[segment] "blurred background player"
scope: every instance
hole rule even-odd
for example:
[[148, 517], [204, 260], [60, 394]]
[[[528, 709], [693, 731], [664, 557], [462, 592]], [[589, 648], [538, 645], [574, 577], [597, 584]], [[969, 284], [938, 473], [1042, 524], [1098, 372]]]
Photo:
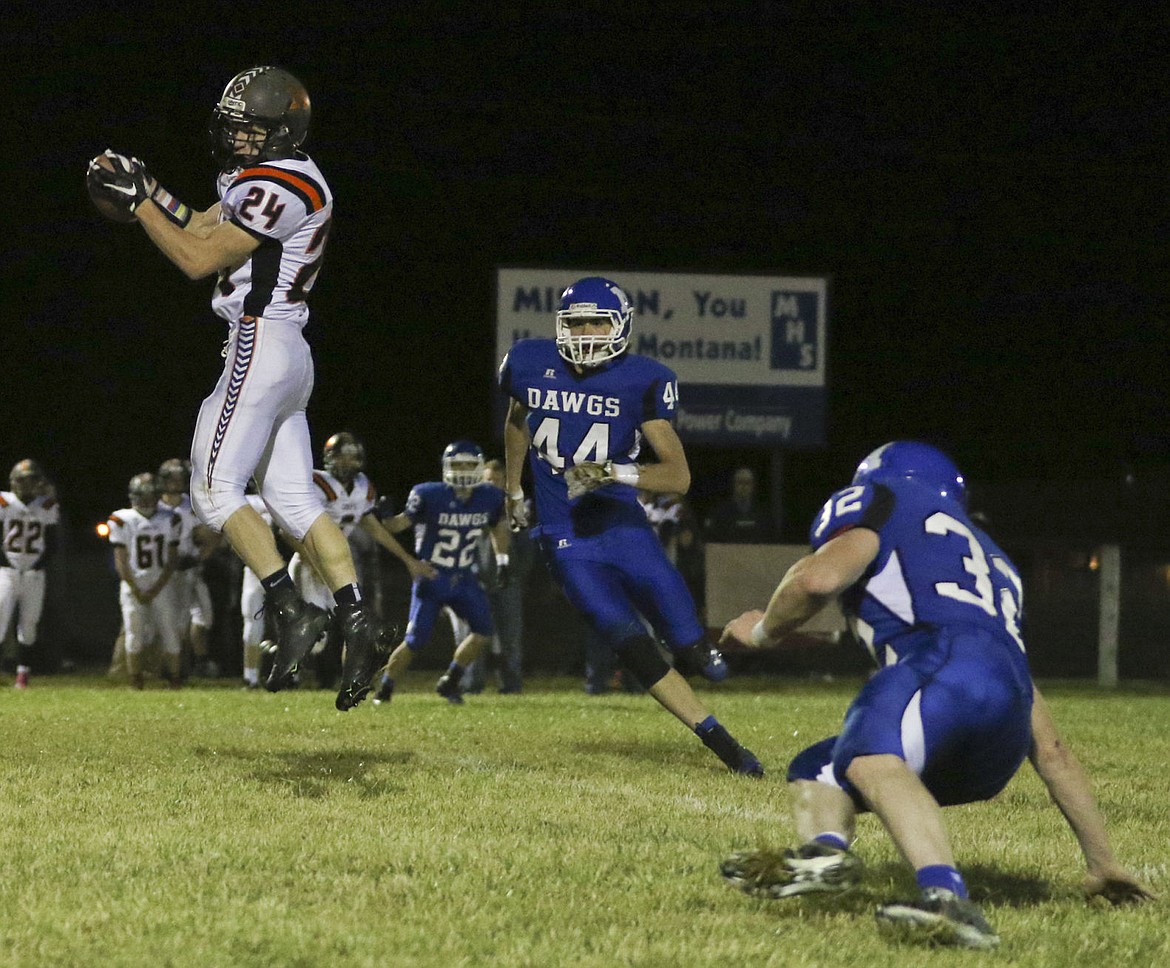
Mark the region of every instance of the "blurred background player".
[[790, 567], [764, 612], [750, 611], [728, 623], [723, 638], [757, 646], [775, 643], [838, 597], [856, 633], [880, 667], [849, 706], [841, 733], [798, 753], [787, 770], [801, 846], [790, 851], [744, 851], [723, 862], [722, 875], [748, 893], [775, 898], [846, 889], [858, 881], [862, 864], [850, 849], [858, 811], [873, 810], [915, 872], [921, 896], [913, 902], [878, 907], [879, 924], [912, 938], [976, 948], [992, 948], [1000, 940], [969, 895], [955, 863], [940, 807], [989, 799], [1001, 791], [1028, 756], [1081, 844], [1088, 868], [1087, 890], [1116, 900], [1142, 900], [1151, 894], [1116, 862], [1084, 772], [1058, 734], [1043, 699], [1032, 684], [1021, 633], [1022, 583], [1013, 562], [967, 515], [965, 480], [946, 454], [926, 444], [898, 440], [875, 450], [860, 463], [851, 485], [831, 496], [809, 531], [813, 552]]
[[161, 487], [155, 475], [142, 472], [129, 481], [130, 506], [114, 512], [109, 519], [109, 540], [114, 549], [115, 567], [121, 582], [119, 595], [125, 636], [125, 658], [128, 677], [132, 688], [143, 689], [144, 677], [141, 661], [144, 645], [156, 634], [162, 645], [164, 674], [173, 689], [180, 686], [181, 639], [179, 632], [183, 606], [172, 579], [176, 571], [182, 524], [178, 516], [160, 502]]
[[177, 573], [173, 579], [181, 605], [180, 633], [184, 643], [184, 672], [189, 665], [197, 675], [212, 677], [218, 676], [218, 668], [209, 656], [209, 635], [214, 617], [212, 598], [203, 574], [202, 564], [222, 543], [221, 537], [199, 521], [192, 506], [188, 489], [190, 470], [188, 461], [173, 457], [160, 465], [158, 477], [162, 490], [161, 501], [179, 516], [182, 524]]
[[[246, 564], [242, 570], [240, 601], [242, 625], [243, 679], [247, 689], [257, 689], [261, 686], [260, 675], [264, 649], [266, 625], [264, 607], [264, 591], [259, 577]], [[253, 484], [246, 496], [249, 503], [271, 529], [273, 524], [271, 515], [261, 497], [255, 493]]]
[[[676, 374], [655, 360], [627, 353], [633, 310], [625, 293], [613, 281], [588, 276], [563, 291], [556, 317], [556, 339], [526, 339], [516, 342], [501, 364], [500, 385], [512, 399], [505, 426], [507, 507], [515, 528], [526, 525], [521, 478], [526, 455], [533, 474], [538, 525], [533, 531], [568, 599], [606, 639], [611, 649], [655, 699], [691, 729], [733, 772], [762, 777], [762, 766], [702, 705], [682, 675], [667, 663], [639, 617], [645, 615], [672, 653], [677, 666], [719, 682], [728, 672], [722, 655], [709, 645], [684, 581], [670, 563], [638, 500], [638, 491], [686, 493], [691, 481], [684, 449], [673, 426], [678, 399]], [[653, 448], [658, 462], [638, 465], [643, 440]]]
[[477, 575], [477, 541], [482, 532], [490, 533], [498, 575], [509, 567], [509, 531], [502, 489], [485, 483], [483, 451], [473, 442], [462, 440], [451, 443], [442, 453], [442, 481], [417, 484], [410, 492], [404, 511], [386, 521], [387, 528], [395, 533], [414, 527], [416, 555], [434, 567], [434, 575], [414, 581], [406, 636], [391, 655], [378, 687], [376, 702], [390, 700], [396, 679], [410, 666], [414, 654], [427, 644], [440, 608], [446, 606], [468, 625], [468, 634], [457, 642], [453, 660], [436, 685], [436, 692], [453, 703], [461, 703], [463, 674], [494, 634], [490, 603]]
[[252, 479], [281, 530], [300, 543], [332, 594], [341, 619], [346, 647], [343, 681], [335, 704], [343, 710], [362, 701], [382, 657], [378, 624], [364, 606], [348, 541], [323, 509], [312, 479], [312, 451], [306, 413], [314, 378], [313, 358], [301, 332], [309, 319], [308, 300], [319, 272], [329, 232], [334, 199], [318, 166], [299, 149], [308, 134], [311, 111], [308, 93], [298, 79], [278, 67], [262, 66], [243, 70], [229, 81], [215, 107], [213, 121], [220, 201], [204, 211], [193, 211], [164, 190], [139, 161], [108, 151], [91, 162], [86, 176], [91, 192], [118, 206], [140, 224], [153, 244], [192, 280], [219, 274], [211, 306], [229, 325], [223, 375], [201, 407], [192, 445], [192, 502], [202, 522], [223, 533], [240, 558], [262, 578], [268, 610], [274, 615], [278, 649], [265, 687], [273, 691], [283, 689], [330, 620], [324, 609], [304, 603], [299, 597], [270, 529], [245, 499], [246, 483]]
[[[513, 694], [522, 691], [523, 675], [523, 659], [524, 601], [527, 583], [535, 556], [535, 546], [526, 531], [511, 533], [508, 554], [508, 566], [504, 573], [506, 580], [501, 582], [493, 545], [489, 535], [482, 532], [477, 542], [479, 577], [488, 595], [495, 631], [489, 650], [469, 665], [464, 680], [465, 692], [478, 693], [484, 689], [490, 665], [494, 665], [500, 694]], [[504, 463], [493, 458], [484, 464], [484, 482], [502, 490], [504, 486]], [[463, 641], [470, 629], [448, 609], [457, 642]]]
[[[321, 494], [326, 512], [347, 538], [359, 527], [406, 566], [413, 579], [433, 575], [433, 570], [409, 553], [385, 527], [374, 512], [378, 497], [376, 488], [364, 472], [366, 455], [363, 443], [353, 433], [341, 432], [330, 436], [323, 448], [323, 469], [313, 471], [314, 482]], [[303, 600], [332, 613], [335, 607], [326, 584], [298, 549], [289, 564], [289, 571]], [[326, 630], [326, 640], [314, 655], [318, 681], [322, 688], [330, 688], [339, 671], [342, 630], [337, 614]]]
[[45, 599], [46, 581], [45, 565], [54, 548], [60, 512], [54, 494], [39, 464], [30, 458], [14, 464], [9, 477], [10, 490], [0, 492], [0, 641], [4, 640], [15, 612], [17, 616], [17, 660], [15, 688], [27, 688]]

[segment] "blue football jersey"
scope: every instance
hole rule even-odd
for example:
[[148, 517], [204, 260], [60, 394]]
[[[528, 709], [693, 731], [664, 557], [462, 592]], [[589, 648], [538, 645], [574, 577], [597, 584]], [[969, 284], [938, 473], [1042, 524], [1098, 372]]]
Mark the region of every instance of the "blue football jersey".
[[411, 490], [403, 513], [414, 523], [416, 556], [440, 569], [474, 571], [477, 565], [477, 540], [480, 534], [498, 523], [503, 512], [505, 494], [500, 488], [484, 483], [471, 488], [465, 499], [460, 499], [455, 488], [443, 482], [430, 482], [417, 485]]
[[[642, 447], [641, 425], [656, 418], [674, 422], [678, 399], [677, 377], [669, 368], [652, 359], [625, 352], [611, 362], [579, 372], [559, 355], [554, 339], [524, 339], [515, 343], [500, 366], [500, 385], [506, 393], [529, 409], [528, 425], [531, 436], [530, 463], [534, 479], [537, 514], [542, 531], [552, 533], [572, 531], [580, 519], [569, 503], [563, 474], [566, 468], [584, 462], [635, 463]], [[574, 508], [584, 502], [596, 516], [612, 522], [646, 522], [634, 486], [612, 483], [574, 502]], [[603, 528], [606, 521], [594, 521]]]
[[1019, 626], [1022, 606], [1022, 585], [1018, 571], [1006, 554], [972, 522], [960, 504], [915, 481], [910, 480], [849, 486], [832, 495], [810, 528], [810, 542], [815, 550], [841, 532], [860, 525], [879, 534], [880, 551], [864, 576], [841, 596], [841, 605], [855, 632], [879, 664], [890, 664], [930, 640], [929, 633], [940, 629], [976, 626], [992, 632], [996, 640], [1023, 662], [1024, 648]]

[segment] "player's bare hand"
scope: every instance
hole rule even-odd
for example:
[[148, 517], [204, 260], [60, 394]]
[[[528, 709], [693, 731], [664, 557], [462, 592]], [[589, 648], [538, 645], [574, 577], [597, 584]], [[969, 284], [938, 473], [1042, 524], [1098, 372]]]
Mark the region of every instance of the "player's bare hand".
[[408, 570], [411, 576], [412, 580], [433, 580], [438, 576], [438, 572], [430, 562], [422, 561], [418, 559], [411, 559], [407, 564]]
[[610, 482], [612, 478], [604, 465], [593, 462], [582, 462], [566, 469], [564, 475], [568, 490], [568, 499], [572, 501]]
[[506, 508], [511, 530], [515, 533], [529, 528], [529, 519], [527, 506], [522, 491], [517, 491], [515, 495], [509, 494], [506, 498]]
[[1085, 878], [1083, 885], [1087, 898], [1101, 898], [1114, 905], [1134, 904], [1156, 899], [1156, 895], [1147, 887], [1126, 871], [1120, 869], [1099, 874], [1091, 874]]
[[759, 609], [747, 611], [726, 624], [720, 637], [719, 644], [723, 645], [736, 643], [748, 646], [753, 645], [751, 635], [752, 629], [763, 617], [764, 613]]

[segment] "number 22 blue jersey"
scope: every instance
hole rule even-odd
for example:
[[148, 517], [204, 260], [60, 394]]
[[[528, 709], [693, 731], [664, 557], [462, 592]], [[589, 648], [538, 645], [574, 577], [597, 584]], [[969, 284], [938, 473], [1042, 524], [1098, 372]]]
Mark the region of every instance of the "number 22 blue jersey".
[[429, 482], [416, 485], [411, 491], [403, 512], [415, 525], [415, 548], [417, 557], [442, 570], [470, 572], [476, 570], [477, 540], [480, 534], [497, 523], [503, 512], [504, 494], [501, 489], [484, 482], [471, 488], [465, 499], [460, 498], [455, 488], [443, 482]]
[[[651, 358], [625, 353], [610, 362], [579, 372], [559, 355], [554, 339], [524, 339], [515, 343], [500, 366], [501, 389], [528, 409], [528, 425], [531, 436], [530, 463], [534, 478], [537, 514], [544, 534], [572, 533], [575, 521], [563, 475], [567, 467], [586, 462], [634, 463], [641, 451], [641, 424], [658, 418], [673, 422], [678, 401], [677, 377], [669, 368]], [[597, 524], [639, 524], [648, 526], [634, 487], [613, 483], [575, 503], [585, 502], [607, 519]]]
[[929, 632], [975, 626], [990, 633], [989, 640], [1000, 644], [1015, 665], [1027, 670], [1019, 624], [1022, 606], [1022, 585], [1017, 569], [1004, 552], [972, 522], [958, 502], [940, 496], [935, 490], [911, 480], [844, 487], [828, 500], [809, 531], [814, 551], [845, 530], [859, 525], [879, 534], [879, 553], [863, 577], [841, 596], [842, 607], [856, 634], [879, 664], [889, 665], [930, 641]]

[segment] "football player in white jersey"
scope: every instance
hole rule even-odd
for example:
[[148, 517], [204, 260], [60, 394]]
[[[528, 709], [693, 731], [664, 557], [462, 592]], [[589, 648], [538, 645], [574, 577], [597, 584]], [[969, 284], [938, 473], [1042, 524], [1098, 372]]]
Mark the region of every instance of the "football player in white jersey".
[[225, 534], [234, 550], [263, 580], [267, 608], [275, 615], [278, 650], [266, 685], [272, 692], [283, 688], [330, 620], [326, 610], [300, 600], [271, 531], [245, 499], [245, 484], [252, 478], [277, 524], [302, 545], [332, 594], [343, 628], [347, 656], [336, 707], [345, 711], [361, 701], [381, 660], [378, 622], [364, 606], [348, 541], [324, 509], [312, 476], [312, 452], [305, 410], [314, 381], [313, 359], [301, 332], [309, 316], [307, 301], [317, 276], [328, 237], [334, 199], [319, 168], [300, 148], [308, 133], [311, 106], [306, 88], [286, 70], [268, 66], [246, 69], [230, 80], [214, 109], [212, 125], [220, 167], [219, 202], [202, 212], [192, 210], [165, 191], [139, 161], [108, 151], [91, 162], [86, 176], [91, 188], [139, 223], [159, 250], [193, 280], [219, 273], [211, 306], [229, 325], [224, 374], [200, 410], [192, 446], [192, 501], [200, 520]]
[[[327, 514], [334, 520], [347, 539], [359, 526], [403, 564], [410, 574], [411, 580], [435, 577], [436, 571], [430, 563], [421, 561], [402, 546], [374, 512], [378, 496], [376, 488], [364, 472], [365, 450], [361, 441], [350, 432], [339, 432], [328, 438], [323, 449], [323, 469], [313, 471], [314, 482], [322, 494]], [[298, 550], [289, 563], [289, 570], [304, 601], [332, 611], [334, 607], [327, 586]], [[318, 655], [318, 679], [324, 684], [328, 677], [326, 656]], [[331, 640], [339, 629], [331, 627], [328, 634]], [[325, 647], [326, 653], [332, 647], [329, 642]]]
[[158, 477], [162, 490], [161, 501], [179, 516], [182, 524], [177, 573], [173, 580], [183, 607], [180, 616], [180, 637], [188, 644], [198, 674], [213, 676], [218, 672], [209, 657], [208, 639], [214, 616], [211, 595], [202, 573], [202, 564], [220, 545], [221, 537], [197, 519], [187, 490], [189, 479], [189, 462], [173, 457], [160, 464]]
[[164, 673], [173, 688], [179, 688], [181, 648], [179, 615], [183, 607], [172, 579], [176, 571], [182, 527], [180, 517], [160, 502], [161, 488], [155, 474], [143, 473], [134, 476], [129, 483], [129, 507], [115, 511], [109, 518], [109, 539], [114, 548], [115, 567], [120, 580], [120, 602], [125, 632], [126, 667], [131, 686], [136, 689], [143, 689], [142, 650], [153, 635], [157, 635], [162, 644]]
[[15, 688], [28, 688], [31, 656], [35, 646], [38, 628], [44, 605], [46, 580], [45, 565], [53, 547], [60, 510], [39, 464], [30, 459], [18, 461], [10, 473], [10, 491], [0, 491], [0, 630], [0, 641], [5, 637], [14, 613], [19, 610], [17, 629], [17, 670]]

